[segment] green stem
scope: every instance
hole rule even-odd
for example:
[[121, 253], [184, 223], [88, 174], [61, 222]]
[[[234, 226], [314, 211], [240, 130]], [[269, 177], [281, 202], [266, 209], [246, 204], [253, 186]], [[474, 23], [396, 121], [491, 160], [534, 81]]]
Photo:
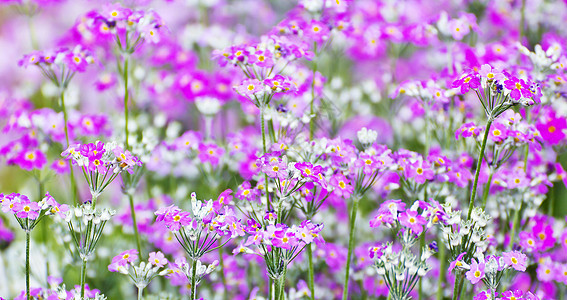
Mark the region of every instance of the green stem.
[[483, 159], [486, 146], [488, 137], [490, 130], [491, 125], [493, 121], [490, 117], [486, 124], [485, 132], [481, 146], [480, 152], [478, 158], [476, 171], [470, 199], [468, 215], [467, 219], [468, 221], [471, 217], [472, 212], [474, 205], [476, 194], [477, 186]]
[[280, 289], [279, 282], [279, 278], [273, 281], [274, 289], [274, 293], [273, 298], [269, 298], [275, 300], [279, 300]]
[[285, 267], [283, 273], [283, 274], [279, 279], [279, 294], [276, 299], [283, 300], [285, 299], [285, 285], [286, 279], [287, 267]]
[[458, 300], [460, 297], [461, 292], [462, 288], [463, 279], [461, 275], [462, 274], [457, 274], [455, 278], [454, 288], [452, 300]]
[[342, 300], [348, 300], [348, 292], [350, 277], [350, 267], [352, 254], [354, 247], [354, 242], [356, 219], [358, 208], [359, 197], [353, 197], [354, 199], [351, 212], [350, 221], [349, 245], [348, 249], [347, 260], [344, 285], [343, 294]]
[[443, 284], [445, 280], [445, 275], [446, 267], [445, 269], [446, 259], [446, 249], [444, 244], [441, 244], [439, 248], [439, 260], [440, 264], [439, 269], [439, 279], [437, 285], [437, 300], [442, 300], [444, 295], [443, 296], [444, 293]]
[[228, 292], [229, 292], [228, 288], [225, 274], [225, 270], [223, 254], [223, 247], [220, 247], [219, 250], [219, 258], [221, 271], [220, 269], [221, 280], [223, 285], [223, 298], [224, 300], [228, 300], [228, 296], [229, 296]]
[[489, 177], [487, 183], [486, 183], [484, 188], [482, 205], [483, 211], [485, 208], [487, 203], [487, 199], [489, 194], [490, 188], [492, 181], [493, 173], [491, 169], [489, 172]]
[[28, 17], [28, 24], [29, 28], [31, 45], [34, 50], [40, 49], [39, 48], [38, 43], [36, 37], [35, 28], [33, 22], [33, 16], [31, 15], [29, 16]]
[[131, 215], [133, 223], [134, 232], [136, 241], [137, 248], [140, 258], [144, 257], [143, 256], [138, 228], [137, 225], [135, 207], [134, 209], [134, 204], [133, 195], [130, 193], [128, 193], [129, 203], [130, 203]]
[[138, 298], [136, 299], [141, 300], [142, 298], [143, 292], [143, 288], [138, 288]]
[[515, 238], [516, 231], [519, 225], [520, 217], [520, 212], [522, 208], [523, 202], [524, 201], [520, 200], [520, 207], [515, 210], [511, 233], [510, 234], [510, 239], [508, 247], [508, 249], [512, 249]]
[[[31, 298], [30, 291], [30, 264], [29, 260], [30, 244], [30, 231], [26, 229], [26, 296], [28, 300], [32, 299]], [[28, 223], [28, 219], [26, 219], [26, 223]]]
[[192, 269], [191, 288], [191, 299], [193, 300], [197, 299], [196, 296], [197, 296], [196, 277], [197, 260], [195, 259], [193, 260]]
[[[70, 144], [68, 129], [68, 119], [66, 107], [65, 102], [65, 96], [64, 98], [65, 89], [63, 88], [60, 95], [62, 110], [64, 118], [64, 128], [66, 140], [66, 144], [67, 148], [71, 145]], [[69, 163], [70, 177], [73, 193], [73, 198], [74, 196], [73, 202], [76, 206], [78, 202], [78, 191], [77, 184], [76, 184], [73, 170], [72, 163]]]
[[129, 137], [128, 124], [129, 113], [128, 108], [128, 58], [125, 57], [123, 72], [124, 88], [124, 104], [125, 132], [125, 150], [128, 150], [129, 148], [128, 135]]
[[275, 298], [276, 297], [272, 297], [273, 289], [273, 279], [271, 278], [269, 278], [268, 295], [268, 299], [270, 299], [270, 300]]
[[556, 189], [552, 189], [549, 194], [548, 203], [547, 213], [549, 216], [553, 216], [554, 210], [555, 191], [555, 190]]
[[[263, 146], [263, 153], [266, 154], [267, 152], [266, 140], [265, 123], [264, 117], [265, 111], [265, 104], [261, 104], [260, 110], [261, 116], [261, 130]], [[268, 177], [266, 173], [264, 173], [265, 181], [265, 185], [264, 183], [265, 188], [266, 200], [268, 211], [270, 208], [270, 202], [268, 188]]]
[[308, 274], [308, 285], [311, 295], [311, 300], [315, 300], [314, 278], [314, 271], [313, 258], [312, 245], [311, 243], [306, 246], [307, 252], [309, 265]]
[[84, 258], [82, 259], [81, 276], [81, 299], [84, 299], [85, 291], [86, 274], [86, 270], [87, 264], [86, 258]]

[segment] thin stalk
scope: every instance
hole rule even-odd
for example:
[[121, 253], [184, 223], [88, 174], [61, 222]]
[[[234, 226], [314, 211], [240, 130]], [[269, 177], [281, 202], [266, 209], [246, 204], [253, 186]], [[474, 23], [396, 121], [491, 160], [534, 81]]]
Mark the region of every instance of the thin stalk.
[[441, 244], [439, 250], [439, 260], [440, 264], [439, 269], [440, 270], [439, 274], [439, 278], [437, 288], [437, 295], [436, 299], [438, 300], [442, 300], [444, 295], [443, 296], [444, 293], [443, 284], [445, 280], [445, 273], [446, 267], [445, 269], [446, 259], [446, 250], [445, 245]]
[[315, 300], [314, 279], [314, 273], [313, 258], [312, 245], [311, 243], [307, 245], [306, 250], [307, 248], [307, 253], [309, 265], [308, 274], [308, 285], [311, 295], [310, 300]]
[[82, 259], [81, 276], [81, 299], [84, 299], [85, 291], [86, 274], [86, 270], [87, 264], [86, 258], [84, 258]]
[[548, 204], [547, 213], [549, 216], [553, 216], [554, 210], [555, 191], [553, 188], [549, 194], [550, 196], [548, 200]]
[[[26, 229], [26, 296], [28, 300], [31, 300], [30, 289], [30, 264], [29, 260], [30, 244], [30, 231]], [[28, 219], [26, 219], [26, 223], [29, 223]]]
[[452, 300], [458, 300], [460, 297], [461, 292], [462, 288], [462, 284], [463, 280], [462, 276], [460, 274], [455, 277], [455, 279], [454, 288]]
[[221, 280], [223, 285], [223, 298], [224, 300], [228, 300], [228, 288], [226, 279], [225, 274], [225, 270], [223, 254], [223, 247], [220, 247], [219, 250], [219, 259], [221, 271], [220, 269]]
[[483, 159], [489, 133], [489, 131], [493, 121], [491, 117], [488, 119], [486, 127], [485, 132], [481, 146], [480, 152], [478, 158], [477, 166], [473, 185], [471, 195], [467, 220], [469, 220], [471, 217], [472, 212], [474, 205], [476, 194], [477, 186]]
[[273, 299], [272, 295], [273, 291], [273, 279], [271, 278], [269, 278], [268, 295], [268, 299]]
[[138, 298], [136, 299], [141, 300], [142, 298], [143, 292], [143, 288], [138, 287]]
[[34, 50], [40, 49], [39, 48], [38, 43], [36, 37], [35, 28], [33, 22], [33, 17], [34, 16], [30, 15], [28, 17], [28, 23], [30, 38], [31, 45]]
[[491, 169], [489, 172], [489, 176], [488, 181], [485, 185], [483, 195], [482, 207], [484, 211], [485, 208], [487, 203], [487, 199], [489, 194], [490, 188], [492, 181], [493, 173], [494, 173]]
[[[266, 140], [265, 123], [264, 117], [265, 109], [265, 104], [262, 104], [260, 108], [261, 118], [261, 130], [263, 145], [263, 153], [266, 154], [267, 152]], [[270, 202], [268, 190], [268, 177], [266, 173], [264, 173], [265, 181], [265, 186], [266, 200], [268, 211], [270, 208]]]
[[347, 260], [344, 285], [343, 294], [342, 300], [347, 300], [348, 296], [348, 291], [350, 275], [350, 267], [352, 254], [354, 247], [354, 242], [356, 218], [357, 215], [359, 198], [357, 197], [353, 197], [354, 199], [351, 212], [350, 221], [349, 245], [347, 257]]
[[130, 205], [132, 221], [133, 221], [133, 225], [136, 242], [137, 248], [140, 258], [144, 257], [143, 256], [138, 228], [137, 225], [136, 216], [136, 212], [134, 206], [134, 202], [132, 193], [128, 193], [128, 197]]
[[508, 247], [508, 249], [512, 249], [515, 238], [516, 231], [519, 225], [520, 217], [520, 212], [522, 208], [523, 203], [524, 202], [520, 200], [520, 207], [515, 210], [514, 217], [512, 225], [512, 229], [510, 235], [510, 239]]
[[195, 259], [193, 260], [192, 269], [191, 288], [191, 299], [193, 300], [197, 299], [196, 296], [197, 296], [196, 289], [197, 291], [196, 282], [196, 276], [197, 260]]
[[286, 279], [287, 267], [285, 267], [283, 273], [283, 274], [279, 279], [279, 294], [277, 298], [277, 299], [282, 300], [286, 299], [285, 298], [285, 285]]
[[[66, 107], [65, 103], [65, 99], [64, 92], [65, 94], [65, 89], [63, 88], [61, 92], [60, 97], [63, 115], [64, 117], [64, 128], [66, 140], [66, 143], [67, 149], [70, 145], [68, 129], [68, 119]], [[73, 193], [73, 202], [76, 206], [78, 202], [78, 191], [77, 184], [76, 184], [73, 170], [72, 163], [69, 163], [70, 177]]]
[[125, 132], [125, 149], [128, 150], [129, 148], [128, 135], [129, 137], [128, 124], [129, 113], [128, 108], [128, 59], [129, 58], [125, 57], [123, 72], [124, 88], [124, 104]]

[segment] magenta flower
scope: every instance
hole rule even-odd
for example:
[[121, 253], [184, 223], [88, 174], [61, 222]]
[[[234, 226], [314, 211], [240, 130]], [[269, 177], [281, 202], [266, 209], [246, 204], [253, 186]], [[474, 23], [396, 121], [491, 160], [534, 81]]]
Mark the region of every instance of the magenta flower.
[[310, 179], [317, 182], [319, 179], [318, 175], [322, 172], [322, 167], [320, 166], [313, 166], [313, 164], [309, 162], [299, 162], [294, 165], [296, 169], [300, 171], [302, 176]]
[[163, 220], [164, 220], [165, 225], [172, 231], [179, 231], [182, 225], [183, 226], [188, 226], [191, 222], [191, 214], [188, 212], [179, 211], [173, 214], [166, 214]]
[[463, 258], [466, 254], [466, 252], [464, 252], [460, 254], [459, 255], [455, 260], [451, 262], [449, 267], [448, 270], [450, 273], [456, 267], [463, 267], [465, 263], [464, 264]]
[[504, 141], [508, 136], [509, 135], [509, 131], [507, 127], [500, 123], [496, 122], [490, 128], [489, 138], [496, 143], [500, 143]]
[[531, 98], [533, 95], [529, 88], [531, 88], [526, 83], [524, 80], [521, 80], [515, 77], [510, 77], [508, 80], [504, 81], [504, 85], [509, 91], [510, 89], [510, 98], [515, 99], [513, 100], [519, 101], [521, 97], [527, 98]]
[[262, 82], [261, 82], [257, 79], [244, 79], [246, 80], [242, 81], [240, 85], [234, 87], [237, 93], [248, 98], [253, 99], [256, 97], [260, 96], [260, 93], [264, 91], [264, 86]]
[[419, 215], [417, 211], [409, 210], [404, 211], [406, 212], [401, 213], [399, 217], [399, 221], [402, 226], [406, 227], [412, 231], [412, 233], [418, 235], [422, 233], [423, 229], [423, 225], [427, 225], [427, 221], [423, 216]]
[[26, 199], [14, 204], [13, 210], [18, 218], [26, 218], [34, 220], [39, 216], [39, 213], [41, 209], [38, 204], [37, 202], [32, 202]]
[[344, 199], [349, 198], [354, 191], [354, 187], [350, 184], [350, 182], [343, 174], [339, 173], [333, 175], [330, 180], [329, 183], [330, 186], [334, 187], [333, 192], [336, 196], [346, 198]]
[[202, 163], [210, 163], [214, 168], [218, 165], [225, 152], [225, 150], [214, 143], [211, 142], [207, 143], [201, 143], [198, 148], [199, 153], [198, 156]]
[[453, 88], [459, 88], [459, 86], [462, 94], [468, 93], [467, 92], [471, 89], [476, 89], [480, 87], [481, 86], [480, 79], [479, 79], [477, 74], [475, 73], [468, 73], [470, 74], [465, 74], [462, 78], [455, 80], [452, 85]]
[[501, 300], [506, 300], [527, 299], [529, 298], [524, 298], [524, 294], [520, 289], [513, 291], [506, 291], [501, 294]]
[[503, 252], [503, 258], [504, 262], [507, 267], [511, 267], [516, 270], [519, 271], [524, 272], [526, 269], [527, 256], [524, 254], [518, 251], [513, 251], [511, 252]]
[[30, 150], [22, 151], [12, 162], [18, 165], [23, 169], [30, 171], [34, 169], [42, 169], [45, 165], [48, 162], [44, 153], [38, 149]]
[[123, 266], [129, 263], [131, 263], [135, 261], [138, 257], [138, 251], [135, 249], [131, 249], [123, 252], [116, 256], [112, 259], [112, 264], [122, 265]]
[[475, 125], [474, 122], [470, 122], [463, 124], [460, 128], [456, 130], [455, 134], [455, 138], [458, 140], [459, 136], [463, 136], [465, 138], [473, 136], [475, 137], [479, 135], [481, 133], [482, 129], [482, 128]]
[[417, 183], [422, 184], [428, 180], [432, 180], [434, 176], [434, 172], [430, 165], [427, 161], [419, 160], [414, 163], [406, 165], [404, 169], [406, 178], [413, 178]]
[[536, 123], [536, 127], [539, 132], [544, 140], [551, 145], [555, 145], [560, 143], [565, 140], [567, 132], [567, 119], [564, 117], [557, 117], [555, 112], [550, 112], [548, 116], [544, 118], [542, 118]]
[[473, 285], [477, 283], [483, 279], [485, 275], [485, 263], [483, 262], [477, 263], [476, 259], [472, 259], [472, 260], [469, 271], [466, 272], [466, 277]]

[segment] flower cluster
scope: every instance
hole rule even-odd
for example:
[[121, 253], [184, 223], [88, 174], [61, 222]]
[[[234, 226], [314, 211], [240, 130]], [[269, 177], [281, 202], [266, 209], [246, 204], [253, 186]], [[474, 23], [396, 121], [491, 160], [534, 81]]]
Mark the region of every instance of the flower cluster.
[[56, 87], [66, 88], [75, 73], [80, 72], [85, 72], [88, 65], [93, 64], [95, 60], [91, 51], [80, 44], [71, 49], [63, 47], [52, 51], [36, 51], [26, 55], [18, 62], [19, 65], [26, 68], [29, 66], [36, 66], [40, 68], [44, 76], [46, 76]]
[[85, 43], [94, 44], [103, 44], [108, 41], [116, 41], [122, 50], [128, 53], [132, 53], [143, 44], [142, 42], [147, 41], [151, 43], [158, 43], [167, 30], [161, 18], [155, 11], [149, 10], [133, 10], [118, 3], [114, 4], [105, 4], [101, 10], [88, 12], [84, 17], [79, 20], [74, 29]]
[[168, 262], [163, 253], [159, 252], [150, 252], [147, 264], [144, 260], [137, 265], [134, 263], [138, 259], [137, 250], [132, 249], [123, 252], [113, 258], [111, 263], [108, 267], [109, 272], [119, 272], [128, 275], [138, 289], [143, 290], [156, 276], [163, 276], [169, 273], [164, 267]]
[[106, 224], [116, 213], [114, 210], [103, 208], [104, 209], [97, 208], [92, 204], [87, 202], [77, 207], [70, 208], [65, 214], [65, 219], [75, 246], [75, 249], [82, 260], [87, 261], [93, 253], [97, 244], [101, 237]]
[[48, 192], [42, 200], [38, 202], [30, 201], [28, 197], [18, 193], [14, 193], [6, 195], [0, 194], [0, 204], [4, 213], [12, 213], [23, 230], [27, 232], [31, 232], [34, 229], [44, 216], [49, 215], [55, 215], [61, 218], [64, 218], [65, 214], [70, 208], [65, 204], [59, 204]]
[[71, 160], [73, 164], [81, 167], [86, 180], [89, 185], [91, 193], [94, 199], [99, 196], [102, 192], [121, 172], [126, 171], [132, 174], [134, 167], [142, 165], [141, 161], [129, 151], [122, 148], [115, 143], [105, 143], [98, 141], [94, 143], [82, 144], [76, 144], [68, 147], [61, 155], [66, 159]]

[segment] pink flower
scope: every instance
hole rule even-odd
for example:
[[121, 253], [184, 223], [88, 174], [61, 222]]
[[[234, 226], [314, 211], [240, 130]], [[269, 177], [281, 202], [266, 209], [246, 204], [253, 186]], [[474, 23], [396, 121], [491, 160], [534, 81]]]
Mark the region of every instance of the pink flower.
[[506, 266], [509, 267], [511, 266], [514, 269], [518, 271], [524, 272], [526, 270], [526, 266], [527, 256], [524, 254], [518, 251], [515, 251], [511, 252], [503, 252], [503, 259]]
[[158, 251], [159, 252], [151, 252], [149, 255], [149, 263], [160, 268], [164, 266], [168, 263], [168, 260], [167, 260], [162, 252]]
[[138, 251], [135, 249], [131, 249], [123, 252], [116, 256], [112, 259], [112, 264], [122, 265], [123, 266], [129, 263], [131, 263], [135, 261], [138, 257]]
[[32, 202], [28, 200], [26, 200], [22, 201], [15, 204], [13, 209], [17, 217], [20, 218], [36, 219], [39, 216], [40, 208], [37, 202]]
[[409, 210], [407, 210], [401, 214], [399, 218], [399, 221], [401, 225], [410, 229], [411, 229], [412, 233], [419, 235], [423, 230], [423, 225], [427, 224], [427, 220], [423, 217], [419, 215], [417, 211]]
[[555, 112], [551, 112], [547, 117], [540, 120], [536, 123], [536, 127], [539, 132], [544, 140], [551, 145], [555, 145], [565, 140], [566, 136], [567, 126], [567, 119], [563, 117], [556, 117]]
[[467, 92], [471, 89], [476, 89], [480, 87], [481, 86], [480, 81], [477, 74], [475, 73], [471, 73], [467, 74], [464, 74], [462, 78], [455, 80], [452, 85], [453, 88], [458, 88], [459, 86], [462, 94], [468, 93]]
[[241, 95], [249, 98], [254, 99], [255, 96], [259, 96], [260, 93], [264, 90], [264, 86], [263, 83], [256, 79], [244, 79], [246, 80], [242, 81], [240, 85], [234, 87], [237, 93]]
[[479, 263], [474, 259], [472, 259], [472, 263], [471, 263], [469, 271], [466, 272], [466, 277], [473, 285], [477, 283], [483, 279], [485, 275], [485, 263], [483, 262]]
[[479, 75], [480, 75], [490, 81], [496, 80], [497, 81], [504, 79], [504, 74], [496, 69], [487, 64], [484, 64], [479, 71]]
[[330, 186], [334, 187], [333, 192], [336, 196], [345, 198], [345, 199], [349, 198], [354, 191], [354, 187], [350, 184], [350, 182], [343, 174], [339, 173], [333, 175], [330, 180], [329, 183]]

